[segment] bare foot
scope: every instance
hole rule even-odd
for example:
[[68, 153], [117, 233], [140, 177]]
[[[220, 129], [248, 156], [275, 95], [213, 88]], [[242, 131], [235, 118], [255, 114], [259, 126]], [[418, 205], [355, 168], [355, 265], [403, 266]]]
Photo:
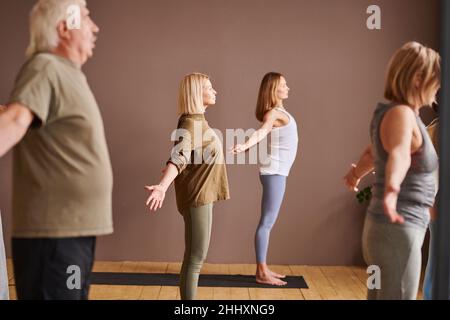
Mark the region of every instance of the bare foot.
[[256, 282], [262, 284], [266, 284], [276, 286], [284, 286], [288, 283], [284, 281], [283, 281], [278, 278], [271, 275], [263, 275], [261, 276], [257, 275], [256, 278]]
[[282, 275], [277, 273], [270, 270], [269, 269], [269, 274], [273, 277], [280, 279], [282, 279], [286, 278], [286, 275]]

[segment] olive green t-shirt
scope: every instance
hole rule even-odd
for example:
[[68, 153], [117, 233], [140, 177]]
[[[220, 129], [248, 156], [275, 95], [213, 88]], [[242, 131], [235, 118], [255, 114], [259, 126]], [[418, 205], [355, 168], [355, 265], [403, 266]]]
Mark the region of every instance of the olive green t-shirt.
[[179, 174], [175, 180], [175, 186], [177, 206], [180, 213], [185, 209], [192, 207], [197, 207], [223, 200], [227, 200], [230, 198], [225, 160], [222, 148], [222, 143], [216, 133], [210, 127], [203, 114], [187, 114], [180, 117], [177, 128], [177, 135], [175, 145], [171, 153], [171, 157], [168, 161], [177, 167]]
[[10, 103], [19, 103], [29, 108], [35, 115], [34, 121], [21, 141], [13, 150], [13, 237], [22, 238], [59, 238], [106, 235], [113, 232], [112, 215], [112, 171], [100, 111], [81, 68], [69, 60], [51, 53], [39, 53], [30, 58], [21, 69], [10, 99]]

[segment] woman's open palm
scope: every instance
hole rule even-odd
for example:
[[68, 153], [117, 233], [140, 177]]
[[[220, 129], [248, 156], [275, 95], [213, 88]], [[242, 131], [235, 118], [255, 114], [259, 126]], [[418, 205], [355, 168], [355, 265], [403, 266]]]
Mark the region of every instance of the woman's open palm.
[[246, 148], [244, 144], [238, 144], [236, 145], [231, 148], [230, 149], [230, 153], [235, 154], [241, 153], [246, 151]]
[[165, 198], [165, 192], [164, 188], [160, 185], [155, 185], [153, 186], [146, 186], [145, 188], [150, 191], [150, 195], [147, 200], [146, 205], [149, 206], [149, 210], [151, 211], [155, 211], [161, 208], [164, 200]]

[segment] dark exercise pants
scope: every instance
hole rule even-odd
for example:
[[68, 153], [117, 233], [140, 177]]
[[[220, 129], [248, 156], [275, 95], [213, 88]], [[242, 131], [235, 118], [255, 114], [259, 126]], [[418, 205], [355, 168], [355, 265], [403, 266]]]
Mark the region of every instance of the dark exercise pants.
[[94, 260], [96, 237], [79, 237], [75, 238], [20, 239], [18, 238], [12, 238], [12, 249], [15, 281], [18, 300], [87, 300], [89, 292], [89, 279]]

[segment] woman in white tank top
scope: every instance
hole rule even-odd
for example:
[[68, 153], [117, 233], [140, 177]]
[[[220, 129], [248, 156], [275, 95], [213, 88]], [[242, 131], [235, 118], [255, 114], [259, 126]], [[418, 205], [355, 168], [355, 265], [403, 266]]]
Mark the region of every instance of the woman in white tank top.
[[290, 90], [283, 75], [276, 73], [267, 73], [262, 81], [257, 102], [256, 115], [257, 119], [263, 123], [260, 129], [255, 132], [245, 144], [234, 146], [230, 152], [237, 153], [244, 152], [260, 142], [271, 133], [271, 138], [268, 146], [270, 151], [260, 168], [260, 178], [263, 188], [261, 219], [255, 235], [255, 247], [257, 263], [256, 279], [258, 283], [280, 286], [287, 285], [282, 279], [286, 276], [275, 273], [268, 268], [266, 258], [268, 249], [270, 232], [277, 219], [284, 195], [287, 177], [296, 158], [298, 141], [297, 125], [293, 116], [283, 108], [283, 101], [287, 99]]

